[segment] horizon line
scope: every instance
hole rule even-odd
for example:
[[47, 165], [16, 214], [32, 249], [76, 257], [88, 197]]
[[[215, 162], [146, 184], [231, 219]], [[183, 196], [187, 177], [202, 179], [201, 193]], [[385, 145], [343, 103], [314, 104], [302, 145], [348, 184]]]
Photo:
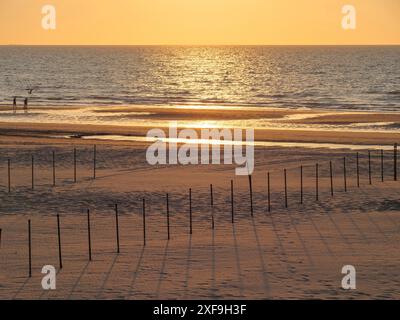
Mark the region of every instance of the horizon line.
[[400, 46], [400, 43], [395, 44], [0, 44], [1, 47], [8, 46], [66, 46], [104, 46], [115, 47], [119, 46], [130, 47], [145, 47], [168, 46], [175, 46], [186, 47], [203, 46], [237, 46], [248, 47], [257, 46], [261, 47], [262, 46], [266, 47], [269, 46], [287, 46], [285, 47], [292, 46], [324, 46], [328, 47], [337, 46]]

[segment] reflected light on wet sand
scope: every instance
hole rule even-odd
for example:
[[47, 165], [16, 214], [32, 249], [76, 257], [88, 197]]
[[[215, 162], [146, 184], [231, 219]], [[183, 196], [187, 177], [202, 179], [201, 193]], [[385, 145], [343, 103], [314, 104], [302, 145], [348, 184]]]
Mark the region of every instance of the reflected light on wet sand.
[[96, 135], [92, 136], [83, 136], [82, 139], [89, 140], [121, 141], [137, 142], [144, 143], [153, 143], [158, 141], [166, 143], [190, 144], [205, 145], [203, 144], [214, 145], [252, 145], [255, 147], [270, 147], [299, 148], [305, 148], [316, 149], [320, 148], [335, 149], [365, 150], [392, 150], [393, 146], [371, 145], [341, 144], [327, 143], [311, 143], [289, 142], [279, 142], [261, 141], [249, 142], [243, 141], [221, 140], [192, 139], [170, 138], [153, 138], [137, 136], [107, 135]]

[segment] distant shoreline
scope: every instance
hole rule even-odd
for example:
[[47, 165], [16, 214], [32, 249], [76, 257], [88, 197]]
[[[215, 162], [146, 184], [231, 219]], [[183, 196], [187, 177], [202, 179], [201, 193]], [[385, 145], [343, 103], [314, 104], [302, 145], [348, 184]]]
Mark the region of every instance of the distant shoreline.
[[395, 47], [400, 46], [400, 42], [399, 44], [0, 44], [0, 47]]

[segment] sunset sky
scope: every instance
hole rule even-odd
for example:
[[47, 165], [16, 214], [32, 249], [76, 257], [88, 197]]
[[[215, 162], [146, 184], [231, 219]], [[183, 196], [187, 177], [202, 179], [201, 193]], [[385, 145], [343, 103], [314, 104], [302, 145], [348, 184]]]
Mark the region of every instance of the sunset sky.
[[[275, 45], [300, 44], [400, 44], [400, 0], [0, 0], [0, 44], [6, 45], [10, 44], [115, 45], [189, 44], [238, 44], [247, 45], [256, 44]], [[57, 12], [57, 30], [47, 31], [41, 28], [41, 7], [46, 4], [55, 5]], [[347, 4], [355, 5], [357, 12], [357, 29], [344, 31], [341, 27], [342, 14], [341, 7]]]

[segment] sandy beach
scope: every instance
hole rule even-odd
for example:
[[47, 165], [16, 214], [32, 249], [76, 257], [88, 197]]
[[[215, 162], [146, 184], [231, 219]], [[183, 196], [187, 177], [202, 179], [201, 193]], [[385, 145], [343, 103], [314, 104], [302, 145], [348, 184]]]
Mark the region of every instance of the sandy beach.
[[[1, 205], [0, 226], [2, 233], [0, 252], [0, 299], [279, 299], [400, 299], [399, 251], [396, 245], [400, 236], [398, 182], [393, 179], [393, 152], [388, 150], [399, 138], [399, 134], [388, 133], [299, 130], [256, 130], [256, 140], [319, 143], [341, 143], [359, 145], [360, 187], [357, 187], [355, 151], [348, 148], [258, 147], [255, 152], [255, 171], [252, 177], [254, 216], [251, 216], [248, 178], [235, 176], [233, 165], [183, 166], [175, 165], [149, 166], [144, 155], [148, 144], [141, 142], [62, 138], [66, 135], [145, 135], [147, 127], [64, 124], [10, 123], [1, 122], [0, 127], [0, 191]], [[49, 263], [58, 269], [57, 290], [43, 291], [41, 285], [41, 268]], [[357, 290], [348, 291], [341, 289], [342, 269], [346, 265], [355, 265], [357, 272]], [[379, 149], [371, 152], [371, 186], [368, 174], [368, 145], [381, 145], [386, 148], [384, 154], [384, 182], [381, 181], [381, 154]], [[28, 218], [32, 224], [32, 278], [28, 278]], [[63, 269], [59, 269], [56, 214], [60, 214]], [[92, 261], [88, 262], [87, 225], [87, 208], [91, 215]], [[119, 209], [120, 254], [116, 254], [115, 203]], [[146, 199], [146, 247], [143, 246], [142, 198]], [[166, 198], [169, 192], [171, 240], [167, 241]], [[189, 187], [192, 191], [193, 234], [189, 235]], [[215, 229], [211, 229], [210, 184], [213, 184]], [[230, 180], [234, 181], [234, 225], [231, 221]], [[73, 148], [77, 148], [77, 183], [73, 181]], [[52, 150], [56, 155], [56, 187], [52, 186]], [[31, 190], [31, 155], [35, 155], [35, 188]], [[93, 144], [97, 144], [97, 174], [93, 180]], [[7, 189], [7, 159], [11, 159], [11, 193]], [[285, 205], [283, 169], [287, 171], [288, 209]], [[271, 212], [268, 212], [267, 172], [270, 173]], [[315, 164], [319, 163], [318, 202], [316, 198]], [[300, 203], [300, 165], [303, 169], [303, 204]], [[363, 116], [356, 121], [380, 121], [387, 118]], [[343, 156], [347, 160], [346, 193], [343, 174]], [[333, 197], [330, 183], [329, 160], [333, 165]], [[355, 117], [344, 114], [340, 122], [353, 122]], [[312, 121], [331, 121], [328, 115]]]

